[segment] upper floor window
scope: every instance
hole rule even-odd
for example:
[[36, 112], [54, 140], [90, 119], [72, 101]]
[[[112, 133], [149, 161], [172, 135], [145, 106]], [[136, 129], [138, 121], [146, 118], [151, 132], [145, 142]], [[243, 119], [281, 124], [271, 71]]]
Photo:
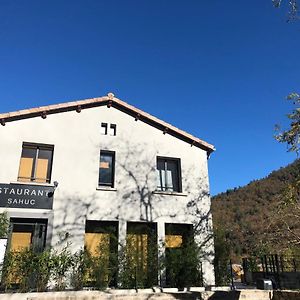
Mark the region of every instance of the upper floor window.
[[180, 192], [182, 191], [181, 184], [181, 176], [180, 159], [172, 158], [168, 158], [158, 157], [157, 160], [157, 188], [159, 191]]
[[41, 183], [50, 183], [51, 177], [52, 162], [53, 156], [53, 152], [54, 146], [52, 145], [37, 144], [31, 143], [23, 143], [22, 151], [19, 169], [18, 181], [30, 182], [31, 181]]
[[113, 188], [114, 186], [114, 182], [115, 162], [115, 152], [111, 151], [102, 151], [101, 149], [100, 153], [100, 157], [99, 176], [99, 186], [104, 186]]
[[107, 128], [108, 124], [106, 123], [101, 123], [101, 134], [103, 135], [107, 135]]
[[116, 124], [101, 123], [101, 134], [103, 135], [107, 135], [116, 136]]
[[110, 124], [110, 135], [112, 136], [116, 136], [116, 124]]

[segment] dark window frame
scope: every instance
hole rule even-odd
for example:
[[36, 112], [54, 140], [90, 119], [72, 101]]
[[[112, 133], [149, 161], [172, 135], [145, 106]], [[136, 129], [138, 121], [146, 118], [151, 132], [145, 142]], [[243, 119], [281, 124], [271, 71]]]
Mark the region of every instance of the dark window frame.
[[[115, 151], [107, 150], [100, 150], [99, 168], [98, 185], [100, 187], [114, 188], [115, 186], [115, 161], [116, 155]], [[112, 158], [112, 167], [111, 174], [112, 172], [111, 181], [112, 182], [108, 183], [101, 182], [101, 170], [100, 166], [101, 162], [101, 155], [104, 155], [102, 154], [106, 154], [111, 156]]]
[[23, 218], [11, 217], [9, 223], [9, 230], [7, 243], [7, 247], [6, 252], [10, 251], [11, 247], [11, 245], [12, 233], [15, 232], [14, 229], [17, 226], [23, 227], [23, 228], [31, 226], [33, 230], [32, 229], [31, 243], [30, 247], [36, 252], [42, 252], [47, 246], [48, 223], [48, 219], [43, 218], [39, 219], [33, 218]]
[[108, 123], [102, 122], [101, 124], [101, 128], [105, 129], [104, 130], [104, 134], [103, 132], [102, 135], [107, 135], [108, 133]]
[[[158, 165], [159, 161], [163, 161], [164, 165], [165, 177], [165, 184], [163, 187], [162, 184], [159, 187], [157, 184], [157, 191], [166, 192], [182, 193], [182, 185], [181, 166], [181, 160], [180, 158], [168, 157], [161, 156], [157, 156], [156, 163], [156, 170], [160, 170], [158, 169]], [[173, 190], [168, 189], [168, 183], [166, 173], [167, 175], [167, 163], [169, 162], [175, 162], [177, 167], [177, 177], [176, 179], [178, 188], [176, 191], [174, 188], [174, 184], [173, 186]]]
[[[39, 152], [42, 150], [47, 150], [52, 152], [48, 167], [47, 174], [46, 182], [45, 183], [49, 183], [51, 182], [52, 172], [53, 163], [54, 151], [54, 145], [48, 144], [39, 143], [27, 142], [23, 142], [22, 144], [22, 148], [19, 166], [17, 181], [20, 181], [20, 179], [30, 179], [30, 182], [36, 182], [36, 180], [41, 178], [36, 178], [36, 174], [37, 160], [39, 156]], [[35, 150], [35, 156], [33, 162], [31, 173], [31, 177], [20, 177], [19, 175], [20, 169], [23, 150], [24, 148], [26, 149], [30, 149]], [[39, 183], [43, 183], [44, 182], [37, 182]]]
[[112, 136], [116, 136], [116, 124], [110, 124], [110, 135]]

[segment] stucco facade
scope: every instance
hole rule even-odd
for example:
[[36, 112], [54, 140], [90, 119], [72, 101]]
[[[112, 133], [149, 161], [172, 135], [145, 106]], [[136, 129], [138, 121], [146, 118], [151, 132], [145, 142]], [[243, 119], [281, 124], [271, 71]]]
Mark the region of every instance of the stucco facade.
[[[21, 218], [47, 219], [47, 245], [56, 248], [62, 247], [66, 242], [70, 242], [72, 251], [83, 249], [86, 220], [118, 221], [119, 247], [126, 244], [127, 222], [156, 222], [157, 230], [159, 257], [164, 255], [165, 223], [192, 224], [196, 229], [195, 240], [202, 245], [202, 266], [205, 285], [214, 285], [213, 259], [214, 255], [210, 206], [208, 171], [208, 150], [188, 142], [178, 135], [169, 133], [123, 111], [118, 106], [102, 105], [87, 108], [53, 113], [44, 118], [38, 116], [23, 118], [7, 122], [0, 127], [0, 182], [8, 184], [17, 182], [23, 142], [54, 145], [51, 180], [49, 184], [29, 183], [33, 184], [53, 187], [53, 181], [59, 182], [53, 197], [53, 209], [17, 208], [1, 207], [1, 211], [7, 211], [10, 217]], [[182, 188], [180, 192], [169, 192], [157, 191], [157, 157], [180, 158], [181, 180]], [[114, 187], [98, 187], [100, 150], [115, 151]], [[116, 124], [116, 135], [101, 135], [101, 123]]]

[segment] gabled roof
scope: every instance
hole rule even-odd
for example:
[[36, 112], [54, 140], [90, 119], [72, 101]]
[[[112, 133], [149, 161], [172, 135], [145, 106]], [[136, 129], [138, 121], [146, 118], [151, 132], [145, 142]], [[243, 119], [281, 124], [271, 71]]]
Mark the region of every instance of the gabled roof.
[[163, 131], [164, 134], [169, 134], [181, 139], [191, 144], [191, 146], [196, 146], [207, 151], [209, 154], [215, 150], [214, 146], [184, 131], [177, 128], [172, 125], [161, 120], [117, 98], [111, 92], [107, 96], [63, 103], [22, 110], [0, 114], [0, 122], [3, 126], [8, 122], [16, 121], [18, 120], [36, 117], [41, 117], [45, 119], [48, 115], [64, 112], [71, 111], [73, 110], [79, 112], [83, 109], [106, 105], [109, 107], [113, 107], [130, 115], [135, 118], [136, 121], [140, 120]]

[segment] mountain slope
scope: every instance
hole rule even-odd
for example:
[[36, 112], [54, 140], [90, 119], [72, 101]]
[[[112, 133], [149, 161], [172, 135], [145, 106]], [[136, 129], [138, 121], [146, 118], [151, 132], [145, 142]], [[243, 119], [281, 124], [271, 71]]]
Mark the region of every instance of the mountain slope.
[[279, 203], [282, 198], [282, 194], [287, 185], [300, 175], [300, 161], [299, 159], [289, 165], [273, 172], [263, 179], [252, 181], [248, 185], [224, 192], [217, 195], [212, 198], [212, 212], [215, 232], [222, 231], [230, 245], [231, 252], [231, 256], [235, 257], [239, 257], [243, 255], [257, 253], [267, 251], [280, 252], [284, 247], [284, 240], [282, 244], [273, 242], [273, 238], [272, 225], [270, 228], [270, 221], [277, 212]]

